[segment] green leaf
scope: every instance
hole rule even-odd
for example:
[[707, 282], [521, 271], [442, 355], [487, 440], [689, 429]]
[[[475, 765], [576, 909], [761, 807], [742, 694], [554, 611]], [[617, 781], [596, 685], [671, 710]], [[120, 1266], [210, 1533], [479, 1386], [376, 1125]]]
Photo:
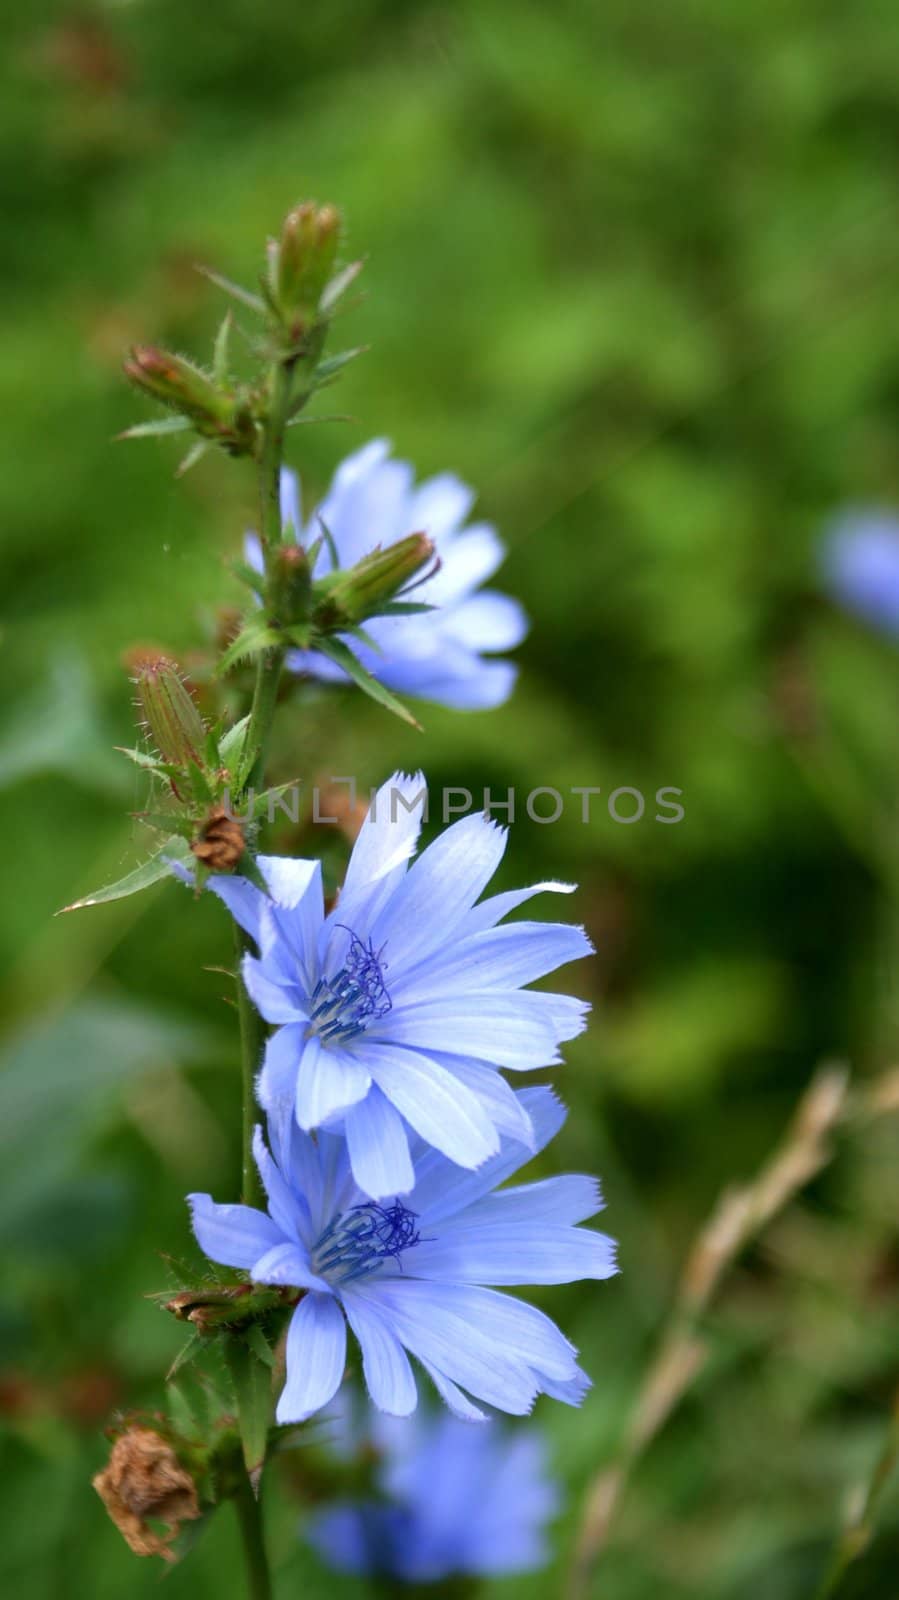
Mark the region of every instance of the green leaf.
[[244, 877], [268, 897], [269, 893], [268, 885], [263, 877], [261, 872], [251, 851], [245, 849], [234, 869], [235, 874]]
[[210, 447], [209, 440], [199, 438], [183, 458], [176, 470], [175, 478], [181, 478], [197, 464]]
[[[256, 821], [261, 819], [267, 815], [269, 806], [272, 801], [277, 799], [289, 791], [298, 788], [296, 781], [290, 781], [283, 784], [273, 787], [254, 797], [251, 820]], [[261, 880], [262, 886], [268, 894], [267, 884]]]
[[124, 755], [136, 765], [155, 774], [166, 769], [166, 765], [159, 757], [135, 748], [115, 746], [115, 750]]
[[284, 629], [285, 638], [292, 644], [300, 649], [309, 649], [311, 641], [311, 630], [309, 624], [294, 624]]
[[166, 1376], [166, 1382], [170, 1383], [182, 1367], [192, 1359], [202, 1345], [202, 1340], [200, 1334], [194, 1330], [174, 1358]]
[[251, 716], [247, 715], [239, 721], [223, 735], [219, 743], [219, 757], [234, 784], [241, 786], [253, 765], [257, 754], [256, 748], [247, 746], [246, 741]]
[[[334, 572], [326, 576], [339, 576], [338, 570], [341, 564], [338, 550], [332, 534], [320, 515], [317, 518], [321, 531], [320, 535], [307, 550], [307, 556], [311, 570], [314, 567], [323, 544], [327, 545], [333, 564]], [[320, 583], [326, 581], [321, 578]]]
[[197, 270], [210, 281], [227, 294], [260, 315], [265, 315], [265, 305], [262, 299], [258, 296], [213, 270], [201, 265]]
[[271, 1371], [242, 1337], [231, 1336], [224, 1341], [225, 1355], [235, 1394], [244, 1462], [254, 1493], [258, 1493], [258, 1487], [265, 1459], [268, 1434], [274, 1415]]
[[251, 620], [241, 631], [235, 640], [227, 648], [217, 666], [216, 676], [222, 676], [241, 660], [263, 652], [268, 649], [278, 647], [281, 643], [280, 635], [262, 618]]
[[399, 616], [423, 614], [435, 611], [440, 608], [424, 603], [397, 601], [392, 601], [386, 603], [375, 612], [371, 613], [372, 616]]
[[175, 434], [189, 430], [192, 425], [189, 418], [179, 415], [149, 421], [132, 426], [116, 435], [116, 440], [120, 441]]
[[275, 1367], [275, 1356], [258, 1323], [252, 1323], [246, 1330], [244, 1336], [248, 1345], [262, 1363], [272, 1371]]
[[168, 834], [172, 831], [183, 839], [188, 839], [193, 835], [194, 825], [191, 819], [186, 816], [179, 816], [174, 812], [155, 812], [147, 810], [133, 813], [134, 817], [146, 826], [160, 832]]
[[345, 366], [354, 359], [369, 350], [370, 346], [362, 346], [352, 348], [325, 359], [319, 363], [315, 370], [315, 381], [316, 387], [321, 387], [334, 379]]
[[[189, 859], [190, 852], [186, 842], [174, 834], [167, 839], [149, 859], [115, 882], [99, 889], [62, 908], [57, 915], [94, 905], [115, 901], [134, 894], [171, 875], [170, 864], [171, 860], [182, 861]], [[171, 827], [171, 818], [167, 823]]]
[[237, 579], [248, 587], [255, 593], [260, 593], [265, 581], [264, 575], [244, 561], [237, 559], [227, 563], [229, 569]]
[[229, 360], [230, 338], [233, 323], [232, 312], [228, 310], [223, 319], [215, 339], [213, 358], [213, 375], [219, 385], [227, 385], [229, 372]]
[[336, 637], [329, 636], [316, 640], [316, 647], [344, 670], [359, 687], [375, 701], [421, 732], [421, 725], [408, 709], [381, 683], [368, 671], [345, 644]]
[[346, 290], [355, 280], [362, 271], [364, 263], [360, 260], [352, 263], [332, 278], [323, 291], [319, 304], [319, 311], [323, 314], [327, 314], [337, 303]]
[[195, 762], [189, 761], [187, 768], [187, 774], [193, 797], [198, 805], [211, 805], [215, 797], [205, 774]]

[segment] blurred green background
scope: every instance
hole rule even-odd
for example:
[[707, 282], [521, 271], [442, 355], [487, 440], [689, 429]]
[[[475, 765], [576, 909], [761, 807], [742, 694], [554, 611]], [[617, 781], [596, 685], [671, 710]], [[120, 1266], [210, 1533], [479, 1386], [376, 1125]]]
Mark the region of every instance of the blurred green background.
[[[899, 25], [892, 0], [693, 0], [670, 9], [646, 0], [463, 0], [459, 3], [139, 0], [33, 3], [5, 13], [0, 116], [0, 342], [2, 593], [0, 820], [4, 842], [0, 1400], [3, 1427], [0, 1583], [23, 1600], [155, 1593], [160, 1566], [129, 1554], [89, 1485], [109, 1450], [102, 1431], [117, 1407], [157, 1406], [179, 1331], [142, 1296], [168, 1282], [159, 1251], [190, 1252], [184, 1192], [237, 1189], [237, 1038], [220, 967], [231, 952], [222, 908], [170, 888], [53, 922], [54, 910], [138, 860], [144, 787], [111, 747], [132, 741], [125, 649], [151, 641], [189, 658], [218, 606], [239, 600], [225, 564], [253, 515], [250, 469], [212, 456], [176, 484], [174, 444], [112, 444], [114, 433], [151, 413], [118, 375], [128, 342], [152, 339], [203, 357], [222, 308], [195, 261], [251, 281], [265, 237], [296, 198], [334, 199], [345, 211], [368, 293], [334, 341], [373, 346], [319, 405], [353, 420], [293, 431], [290, 457], [316, 494], [348, 450], [381, 433], [424, 474], [450, 466], [472, 483], [510, 549], [500, 586], [522, 598], [534, 620], [515, 700], [500, 713], [459, 716], [424, 707], [425, 738], [352, 697], [316, 698], [283, 714], [275, 760], [279, 778], [354, 771], [364, 784], [420, 762], [435, 786], [637, 786], [649, 801], [639, 824], [614, 824], [600, 798], [586, 826], [573, 799], [556, 825], [515, 822], [504, 881], [571, 876], [599, 958], [569, 981], [595, 1000], [594, 1021], [557, 1081], [575, 1114], [543, 1169], [600, 1169], [625, 1270], [613, 1283], [540, 1296], [581, 1347], [596, 1384], [581, 1412], [537, 1407], [571, 1498], [549, 1573], [488, 1586], [495, 1595], [560, 1595], [585, 1484], [614, 1458], [690, 1243], [723, 1186], [757, 1171], [821, 1059], [847, 1059], [861, 1085], [897, 1061], [897, 653], [820, 598], [815, 551], [823, 518], [846, 502], [898, 503]], [[897, 1383], [899, 1136], [896, 1117], [873, 1120], [840, 1139], [835, 1162], [741, 1260], [709, 1317], [709, 1368], [635, 1472], [589, 1592], [608, 1600], [797, 1600], [815, 1593], [851, 1487], [872, 1471]], [[300, 1507], [287, 1478], [271, 1492], [279, 1597], [363, 1592], [325, 1574], [295, 1540]], [[226, 1508], [166, 1587], [170, 1596], [242, 1596], [235, 1527]], [[840, 1593], [877, 1600], [899, 1595], [899, 1502], [891, 1493], [875, 1541]], [[657, 825], [651, 797], [664, 784], [683, 790], [684, 822]]]

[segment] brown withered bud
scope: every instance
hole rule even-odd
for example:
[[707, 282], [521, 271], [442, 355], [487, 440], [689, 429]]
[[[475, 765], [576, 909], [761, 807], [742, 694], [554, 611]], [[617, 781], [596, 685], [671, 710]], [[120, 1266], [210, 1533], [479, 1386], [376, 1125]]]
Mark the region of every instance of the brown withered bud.
[[242, 824], [238, 819], [228, 814], [223, 806], [215, 806], [202, 826], [199, 835], [191, 844], [192, 854], [212, 872], [230, 872], [242, 856], [245, 846]]
[[[103, 1501], [109, 1515], [134, 1553], [143, 1556], [158, 1555], [168, 1562], [175, 1559], [172, 1545], [183, 1523], [200, 1518], [201, 1512], [194, 1480], [179, 1460], [171, 1446], [161, 1435], [146, 1427], [130, 1427], [114, 1444], [107, 1467], [93, 1478], [93, 1485]], [[164, 1525], [162, 1534], [150, 1525], [150, 1520]]]

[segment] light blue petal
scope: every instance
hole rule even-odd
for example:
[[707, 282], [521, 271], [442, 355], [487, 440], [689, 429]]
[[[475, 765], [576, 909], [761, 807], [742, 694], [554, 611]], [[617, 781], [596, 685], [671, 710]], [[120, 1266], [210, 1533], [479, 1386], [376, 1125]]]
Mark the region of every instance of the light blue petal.
[[299, 1005], [297, 988], [288, 989], [282, 983], [273, 981], [265, 965], [256, 958], [248, 954], [244, 957], [241, 968], [244, 984], [251, 999], [263, 1018], [271, 1024], [282, 1024], [308, 1021], [308, 1011]]
[[490, 1420], [487, 1414], [475, 1406], [458, 1386], [436, 1367], [419, 1354], [418, 1359], [434, 1383], [443, 1401], [455, 1416], [466, 1422], [480, 1422], [485, 1423]]
[[481, 816], [465, 817], [444, 831], [415, 861], [372, 930], [375, 948], [387, 943], [387, 959], [394, 976], [444, 944], [491, 879], [502, 858], [506, 843], [506, 832]]
[[447, 994], [452, 986], [474, 988], [481, 992], [496, 988], [518, 988], [545, 976], [560, 966], [592, 954], [593, 945], [582, 928], [572, 925], [521, 921], [460, 938], [452, 946], [432, 958], [419, 979], [412, 973], [407, 981], [414, 984], [415, 1001]]
[[441, 549], [442, 567], [428, 585], [428, 603], [445, 607], [455, 603], [471, 594], [493, 575], [505, 558], [505, 547], [493, 528], [487, 524], [475, 524], [459, 534]]
[[272, 898], [278, 906], [287, 910], [296, 910], [312, 891], [313, 902], [315, 885], [320, 882], [321, 865], [318, 861], [287, 857], [258, 856], [257, 863], [268, 886]]
[[474, 1226], [466, 1226], [467, 1212], [444, 1223], [439, 1237], [424, 1240], [408, 1253], [407, 1269], [419, 1277], [449, 1282], [505, 1286], [567, 1283], [585, 1279], [605, 1280], [616, 1273], [614, 1242], [606, 1235], [592, 1230], [534, 1222], [489, 1224], [481, 1220]]
[[331, 532], [344, 568], [352, 565], [377, 545], [387, 545], [414, 531], [410, 521], [409, 493], [412, 483], [412, 473], [408, 464], [388, 460], [389, 444], [383, 440], [374, 440], [342, 462], [318, 511], [318, 515]]
[[324, 1046], [316, 1036], [306, 1041], [296, 1081], [296, 1115], [299, 1126], [307, 1131], [319, 1127], [330, 1118], [352, 1106], [368, 1093], [372, 1080], [369, 1072], [346, 1052], [335, 1046]]
[[[465, 1172], [449, 1162], [435, 1150], [428, 1150], [416, 1158], [415, 1208], [423, 1220], [422, 1233], [432, 1232], [433, 1225], [473, 1204], [514, 1173], [530, 1159], [530, 1150], [515, 1140], [503, 1138], [501, 1151], [475, 1173]], [[548, 1087], [538, 1087], [520, 1092], [517, 1097], [527, 1113], [533, 1127], [536, 1152], [542, 1150], [562, 1127], [567, 1114], [566, 1108]]]
[[208, 878], [207, 887], [221, 899], [240, 926], [258, 943], [261, 908], [265, 905], [265, 895], [246, 879], [235, 875], [216, 874]]
[[244, 544], [244, 557], [247, 564], [256, 572], [264, 575], [265, 565], [261, 541], [256, 533], [248, 532], [245, 537]]
[[346, 1326], [342, 1310], [333, 1296], [311, 1293], [306, 1295], [294, 1311], [288, 1330], [286, 1350], [287, 1378], [276, 1408], [276, 1421], [281, 1424], [301, 1422], [325, 1406], [339, 1387], [344, 1371], [346, 1352]]
[[419, 1052], [367, 1041], [365, 1055], [375, 1082], [408, 1123], [426, 1141], [462, 1167], [477, 1167], [499, 1150], [499, 1137], [477, 1097], [446, 1069]]
[[504, 594], [492, 591], [482, 591], [467, 598], [442, 616], [442, 632], [473, 651], [498, 652], [516, 648], [526, 636], [529, 628], [527, 615], [521, 605], [514, 599]]
[[545, 1379], [543, 1383], [543, 1392], [549, 1396], [573, 1407], [580, 1406], [586, 1394], [593, 1385], [590, 1379], [579, 1366], [574, 1376], [566, 1380]]
[[591, 1176], [567, 1174], [500, 1190], [485, 1196], [467, 1209], [464, 1221], [467, 1226], [482, 1222], [491, 1224], [503, 1222], [537, 1224], [544, 1223], [573, 1226], [594, 1216], [604, 1207], [599, 1182]]
[[488, 1309], [492, 1291], [392, 1277], [381, 1276], [357, 1288], [358, 1293], [372, 1298], [401, 1342], [412, 1354], [430, 1364], [477, 1399], [516, 1415], [528, 1414], [540, 1387], [530, 1363], [504, 1341], [504, 1327], [498, 1337], [489, 1323], [481, 1320], [484, 1307], [473, 1298], [483, 1296]]
[[302, 518], [299, 477], [295, 472], [287, 468], [282, 468], [280, 475], [279, 493], [282, 530], [286, 530], [289, 524], [293, 530], [293, 542], [299, 542], [302, 526]]
[[571, 894], [576, 891], [577, 885], [548, 880], [533, 886], [492, 896], [473, 907], [459, 926], [458, 937], [465, 938], [494, 926], [510, 912], [538, 894], [546, 892]]
[[261, 1127], [257, 1126], [254, 1131], [253, 1144], [254, 1157], [267, 1196], [269, 1213], [287, 1240], [298, 1241], [301, 1237], [301, 1224], [304, 1228], [309, 1222], [308, 1206], [301, 1192], [292, 1189], [266, 1146]]
[[368, 1094], [346, 1114], [344, 1127], [354, 1179], [363, 1193], [376, 1200], [405, 1193], [413, 1188], [415, 1177], [410, 1155], [408, 1138], [402, 1118], [377, 1086], [373, 1085]]
[[432, 1051], [430, 1055], [432, 1060], [444, 1067], [476, 1096], [493, 1125], [502, 1136], [510, 1138], [526, 1146], [530, 1153], [535, 1147], [534, 1130], [525, 1106], [495, 1066], [445, 1052]]
[[328, 936], [343, 927], [370, 927], [378, 913], [404, 878], [408, 862], [416, 848], [421, 825], [426, 785], [421, 771], [411, 776], [397, 771], [377, 792], [355, 843], [338, 901], [327, 922]]
[[273, 1116], [277, 1116], [286, 1104], [294, 1105], [300, 1062], [307, 1044], [305, 1023], [292, 1023], [279, 1028], [266, 1042], [262, 1068], [256, 1084], [257, 1097], [263, 1108]]
[[251, 1278], [258, 1283], [330, 1293], [328, 1284], [314, 1274], [310, 1268], [308, 1256], [304, 1248], [297, 1243], [287, 1242], [276, 1246], [258, 1259], [251, 1268]]
[[238, 1204], [216, 1204], [208, 1194], [194, 1193], [186, 1196], [191, 1212], [193, 1231], [204, 1254], [217, 1263], [247, 1271], [268, 1250], [284, 1242], [283, 1232], [268, 1215], [253, 1208]]
[[534, 1025], [549, 1026], [558, 1040], [564, 1042], [574, 1038], [584, 1031], [591, 1008], [590, 1002], [565, 994], [526, 991], [518, 996], [525, 1004], [533, 1020]]
[[342, 1295], [346, 1315], [362, 1350], [364, 1378], [372, 1401], [381, 1411], [405, 1418], [415, 1410], [418, 1398], [415, 1378], [403, 1347], [372, 1303], [353, 1291], [352, 1285], [348, 1285]]
[[[492, 710], [504, 705], [512, 695], [518, 678], [518, 668], [511, 663], [471, 657], [471, 671], [463, 675], [458, 672], [451, 677], [444, 675], [413, 688], [409, 687], [406, 692], [458, 711]], [[403, 692], [402, 686], [393, 684], [387, 685]]]
[[450, 551], [453, 547], [452, 542], [445, 546], [443, 541], [465, 522], [475, 501], [474, 491], [454, 474], [445, 471], [424, 481], [414, 492], [410, 512], [414, 530], [425, 532], [434, 542]]
[[528, 991], [508, 995], [493, 991], [478, 993], [451, 992], [441, 999], [418, 1000], [414, 984], [409, 987], [409, 1002], [396, 1005], [384, 1018], [371, 1025], [365, 1040], [370, 1049], [369, 1041], [416, 1050], [427, 1050], [451, 1044], [453, 1053], [462, 1054], [512, 1070], [531, 1070], [555, 1064], [560, 1060], [552, 1014], [530, 1004], [545, 997]]

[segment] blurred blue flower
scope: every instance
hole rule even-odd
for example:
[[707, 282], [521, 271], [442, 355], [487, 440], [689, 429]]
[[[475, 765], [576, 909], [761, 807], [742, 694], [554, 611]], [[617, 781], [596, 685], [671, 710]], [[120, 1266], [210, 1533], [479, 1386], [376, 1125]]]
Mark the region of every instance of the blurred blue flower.
[[[605, 1234], [577, 1227], [603, 1205], [596, 1181], [586, 1176], [561, 1176], [493, 1192], [529, 1158], [519, 1141], [504, 1138], [500, 1151], [475, 1174], [461, 1170], [419, 1140], [413, 1141], [414, 1189], [407, 1202], [374, 1203], [354, 1183], [344, 1138], [330, 1133], [304, 1134], [290, 1114], [269, 1118], [270, 1155], [257, 1128], [255, 1152], [268, 1200], [268, 1213], [242, 1205], [215, 1204], [207, 1194], [189, 1195], [195, 1235], [211, 1260], [246, 1271], [254, 1282], [291, 1286], [303, 1292], [289, 1325], [286, 1349], [287, 1376], [276, 1410], [279, 1423], [300, 1422], [328, 1404], [341, 1384], [346, 1360], [346, 1318], [361, 1348], [365, 1381], [375, 1407], [403, 1417], [414, 1411], [419, 1395], [407, 1352], [417, 1358], [452, 1411], [468, 1420], [485, 1420], [468, 1394], [501, 1411], [525, 1415], [541, 1391], [576, 1406], [590, 1384], [569, 1341], [542, 1311], [484, 1285], [551, 1284], [610, 1277], [616, 1271], [614, 1244]], [[533, 1126], [538, 1150], [555, 1135], [567, 1113], [548, 1088], [535, 1088], [518, 1096]]]
[[256, 1092], [270, 1116], [290, 1106], [303, 1130], [343, 1122], [354, 1178], [373, 1199], [408, 1191], [413, 1184], [409, 1128], [461, 1167], [476, 1168], [498, 1150], [500, 1132], [529, 1144], [533, 1136], [526, 1113], [499, 1071], [543, 1068], [559, 1061], [559, 1044], [583, 1031], [588, 1004], [568, 996], [521, 988], [592, 949], [583, 929], [571, 925], [521, 921], [497, 927], [502, 916], [543, 889], [567, 891], [569, 886], [549, 882], [475, 903], [493, 876], [505, 849], [506, 831], [479, 815], [464, 818], [449, 828], [408, 867], [417, 842], [425, 794], [424, 779], [397, 774], [379, 791], [356, 841], [336, 907], [325, 917], [319, 862], [260, 856], [269, 896], [239, 876], [216, 875], [207, 880], [261, 951], [244, 959], [243, 974], [248, 992], [264, 1018], [277, 1029], [268, 1041]]
[[[527, 634], [527, 618], [518, 603], [506, 595], [481, 588], [503, 561], [505, 550], [493, 527], [483, 523], [464, 526], [474, 500], [473, 492], [452, 474], [441, 474], [416, 487], [411, 465], [389, 458], [390, 444], [376, 439], [347, 458], [338, 469], [326, 496], [305, 528], [302, 519], [299, 479], [285, 468], [281, 483], [282, 522], [296, 540], [308, 546], [320, 537], [322, 524], [329, 530], [341, 567], [347, 569], [378, 546], [386, 546], [416, 531], [430, 535], [441, 561], [440, 570], [416, 588], [414, 600], [439, 608], [430, 614], [369, 619], [364, 628], [379, 648], [375, 651], [355, 639], [347, 641], [368, 670], [391, 690], [461, 709], [479, 709], [500, 706], [512, 693], [517, 671], [511, 663], [483, 658], [516, 647]], [[290, 669], [328, 681], [349, 682], [341, 668], [317, 652], [294, 650], [286, 658]], [[251, 534], [246, 541], [247, 562], [262, 571], [262, 554], [258, 538]], [[332, 569], [332, 554], [325, 540], [313, 572], [319, 578]]]
[[375, 1483], [384, 1500], [338, 1503], [315, 1516], [304, 1529], [305, 1536], [329, 1566], [344, 1572], [385, 1576], [410, 1583], [435, 1581], [452, 1576], [494, 1576], [538, 1569], [548, 1560], [545, 1526], [560, 1508], [558, 1490], [548, 1475], [543, 1440], [531, 1429], [514, 1432], [496, 1423], [476, 1428], [449, 1415], [421, 1419], [418, 1413], [413, 1419], [375, 1418], [371, 1442], [379, 1456]]
[[859, 510], [844, 514], [832, 524], [823, 544], [822, 563], [827, 588], [839, 603], [875, 627], [899, 638], [899, 516], [885, 511]]

